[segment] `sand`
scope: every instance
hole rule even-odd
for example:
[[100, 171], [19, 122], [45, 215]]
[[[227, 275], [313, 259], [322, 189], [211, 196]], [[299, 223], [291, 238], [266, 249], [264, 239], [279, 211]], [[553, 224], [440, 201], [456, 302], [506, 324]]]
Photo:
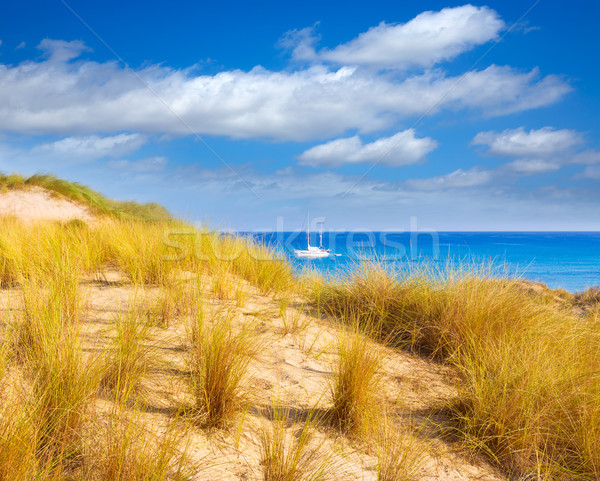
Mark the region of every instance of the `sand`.
[[[293, 300], [288, 308], [288, 319], [296, 315], [305, 328], [293, 334], [287, 333], [277, 302], [247, 284], [247, 301], [241, 306], [234, 301], [215, 299], [208, 290], [205, 294], [206, 309], [233, 311], [238, 326], [254, 326], [261, 337], [260, 350], [252, 363], [248, 383], [248, 412], [229, 430], [206, 433], [199, 429], [193, 430], [189, 453], [192, 459], [204, 468], [194, 480], [261, 480], [258, 433], [268, 420], [267, 412], [275, 395], [296, 413], [305, 413], [315, 406], [323, 410], [329, 408], [328, 387], [332, 364], [335, 360], [339, 331], [333, 320], [316, 317], [299, 299]], [[469, 481], [474, 480], [506, 481], [506, 477], [484, 460], [471, 455], [458, 443], [445, 439], [441, 433], [445, 420], [435, 414], [437, 408], [456, 396], [460, 379], [450, 368], [407, 352], [385, 348], [372, 341], [372, 349], [381, 349], [384, 361], [382, 366], [383, 384], [379, 404], [394, 407], [394, 429], [407, 431], [414, 440], [415, 448], [425, 453], [425, 462], [418, 475], [419, 480]], [[187, 391], [182, 375], [186, 370], [186, 316], [179, 316], [166, 328], [154, 328], [148, 342], [158, 355], [160, 365], [145, 382], [141, 401], [147, 426], [164, 426], [187, 399]], [[115, 272], [111, 272], [108, 282], [91, 281], [86, 287], [89, 310], [83, 336], [85, 351], [104, 350], [114, 336], [114, 317], [132, 308], [132, 302], [146, 304], [159, 295], [159, 288], [147, 286], [142, 293], [136, 291]], [[326, 428], [315, 435], [321, 453], [339, 467], [334, 475], [325, 477], [332, 480], [377, 480], [377, 459], [369, 442], [351, 440]]]
[[69, 200], [64, 198], [52, 195], [42, 188], [36, 187], [23, 190], [17, 190], [0, 193], [0, 216], [16, 217], [26, 222], [30, 222], [40, 220], [50, 220], [67, 221], [75, 219], [79, 219], [88, 222], [92, 222], [94, 218], [87, 208]]

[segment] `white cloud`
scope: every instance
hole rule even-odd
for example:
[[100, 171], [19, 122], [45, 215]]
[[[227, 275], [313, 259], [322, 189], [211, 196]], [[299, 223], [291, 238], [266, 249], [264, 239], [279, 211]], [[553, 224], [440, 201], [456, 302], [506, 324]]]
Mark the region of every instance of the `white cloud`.
[[51, 61], [58, 62], [66, 62], [80, 56], [82, 52], [91, 50], [81, 41], [67, 41], [51, 39], [45, 39], [39, 44], [38, 49], [42, 50]]
[[587, 179], [600, 180], [600, 165], [588, 165], [583, 171], [576, 176], [576, 178], [583, 178]]
[[311, 148], [301, 154], [298, 158], [303, 165], [334, 167], [350, 163], [372, 163], [376, 162], [394, 167], [412, 164], [417, 162], [437, 147], [437, 142], [429, 137], [421, 138], [416, 138], [414, 129], [408, 129], [389, 137], [381, 138], [373, 142], [363, 144], [358, 135], [348, 138], [337, 139]]
[[[487, 147], [485, 155], [504, 157], [513, 157], [514, 160], [500, 166], [499, 169], [521, 175], [533, 175], [556, 171], [569, 164], [586, 164], [590, 166], [600, 162], [600, 152], [593, 149], [586, 149], [584, 137], [580, 132], [568, 129], [555, 129], [549, 126], [538, 129], [527, 131], [522, 127], [496, 132], [491, 131], [478, 133], [472, 141], [472, 145], [483, 145]], [[590, 177], [595, 170], [590, 168], [583, 171], [577, 177]]]
[[33, 154], [44, 154], [54, 157], [59, 157], [72, 162], [94, 160], [109, 157], [116, 157], [128, 154], [137, 150], [145, 143], [146, 139], [143, 135], [137, 134], [120, 134], [112, 136], [102, 137], [96, 135], [77, 137], [68, 137], [54, 142], [37, 145], [33, 150]]
[[168, 159], [161, 156], [156, 156], [154, 157], [146, 158], [133, 161], [127, 160], [115, 160], [108, 163], [110, 167], [121, 170], [137, 173], [159, 172], [164, 170], [168, 163]]
[[572, 157], [572, 162], [580, 164], [593, 164], [600, 163], [600, 151], [592, 149], [588, 149], [577, 154]]
[[137, 78], [114, 62], [100, 63], [85, 60], [71, 61], [84, 47], [78, 42], [62, 42], [44, 41], [43, 46], [52, 53], [50, 59], [13, 66], [0, 64], [0, 131], [34, 134], [82, 135], [101, 132], [110, 134], [125, 131], [187, 135], [191, 133], [181, 119], [198, 134], [223, 135], [235, 138], [266, 138], [278, 140], [314, 140], [339, 136], [350, 130], [366, 133], [392, 128], [400, 118], [419, 115], [428, 110], [431, 115], [443, 109], [474, 109], [486, 115], [499, 115], [544, 106], [557, 101], [572, 89], [557, 76], [540, 77], [536, 69], [525, 73], [507, 67], [491, 66], [484, 70], [471, 72], [463, 77], [449, 77], [439, 70], [400, 79], [385, 74], [348, 67], [336, 69], [318, 66], [292, 71], [271, 71], [258, 67], [247, 72], [239, 70], [224, 71], [215, 75], [194, 75], [190, 70], [175, 70], [155, 65], [137, 71], [162, 101]]
[[471, 4], [458, 7], [445, 8], [440, 11], [427, 11], [420, 14], [405, 24], [387, 24], [383, 22], [363, 33], [349, 42], [332, 49], [325, 49], [315, 52], [314, 45], [317, 39], [313, 36], [311, 28], [289, 32], [282, 43], [289, 47], [295, 42], [293, 53], [294, 58], [318, 61], [328, 61], [340, 64], [364, 65], [388, 68], [406, 68], [412, 66], [429, 67], [437, 63], [449, 60], [462, 53], [496, 38], [505, 25], [496, 12], [488, 7], [476, 7]]
[[300, 29], [294, 29], [286, 32], [278, 42], [277, 46], [285, 50], [291, 50], [294, 58], [303, 59], [311, 58], [312, 60], [315, 56], [315, 52], [314, 47], [320, 37], [316, 34], [315, 29], [318, 24], [318, 22], [313, 26]]
[[507, 164], [506, 165], [507, 168], [519, 174], [539, 174], [558, 170], [561, 166], [559, 162], [540, 159], [518, 159]]
[[498, 156], [559, 156], [582, 144], [583, 140], [580, 133], [568, 129], [556, 130], [551, 127], [545, 127], [527, 132], [521, 127], [516, 129], [508, 129], [501, 132], [479, 132], [471, 143], [475, 145], [484, 145], [488, 147], [487, 154]]
[[428, 191], [475, 187], [481, 186], [489, 183], [492, 179], [492, 172], [488, 170], [483, 170], [476, 167], [468, 170], [458, 169], [450, 173], [445, 175], [422, 179], [410, 179], [404, 183], [409, 187], [418, 190]]

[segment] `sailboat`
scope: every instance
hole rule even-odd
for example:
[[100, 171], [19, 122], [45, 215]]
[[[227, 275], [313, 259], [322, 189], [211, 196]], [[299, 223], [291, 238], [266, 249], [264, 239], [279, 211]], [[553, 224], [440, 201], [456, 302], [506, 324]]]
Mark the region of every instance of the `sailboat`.
[[322, 245], [323, 232], [322, 229], [322, 225], [321, 223], [320, 238], [320, 243], [319, 247], [313, 246], [310, 245], [310, 219], [308, 219], [307, 228], [307, 248], [302, 250], [294, 250], [296, 256], [302, 258], [314, 258], [312, 259], [329, 257], [331, 254], [329, 249], [324, 249]]

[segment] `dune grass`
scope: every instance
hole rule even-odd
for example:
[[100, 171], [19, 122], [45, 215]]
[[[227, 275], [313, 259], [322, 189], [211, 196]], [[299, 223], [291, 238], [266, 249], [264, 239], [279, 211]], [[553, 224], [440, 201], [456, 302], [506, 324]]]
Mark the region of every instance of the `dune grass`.
[[304, 419], [300, 419], [290, 408], [285, 406], [280, 400], [274, 398], [270, 412], [270, 422], [264, 422], [259, 434], [261, 457], [262, 477], [264, 481], [319, 481], [335, 473], [335, 466], [328, 457], [319, 451], [323, 444], [316, 441], [315, 436], [316, 430], [323, 424], [313, 409]]
[[125, 402], [134, 394], [138, 392], [144, 378], [155, 363], [152, 347], [146, 344], [149, 333], [150, 325], [147, 321], [145, 313], [136, 303], [125, 313], [118, 315], [115, 320], [116, 334], [113, 344], [105, 357], [106, 363], [102, 377], [102, 385], [111, 391], [117, 400]]
[[[154, 336], [154, 325], [165, 329], [186, 319], [195, 319], [188, 366], [181, 366], [182, 374], [190, 369], [194, 417], [204, 427], [226, 427], [248, 403], [246, 387], [248, 365], [256, 347], [254, 329], [239, 329], [230, 310], [242, 306], [255, 290], [270, 296], [293, 289], [295, 282], [291, 267], [273, 252], [248, 239], [224, 235], [153, 214], [147, 216], [137, 204], [114, 203], [82, 186], [46, 176], [0, 176], [0, 189], [25, 189], [36, 186], [89, 206], [98, 217], [91, 226], [81, 222], [50, 222], [24, 223], [15, 218], [0, 218], [0, 286], [9, 301], [0, 329], [0, 479], [91, 480], [182, 480], [192, 478], [185, 455], [190, 436], [177, 420], [167, 426], [152, 425], [133, 394], [144, 384], [155, 356], [148, 336]], [[90, 335], [87, 286], [130, 289], [145, 294], [128, 307], [108, 306], [116, 312], [100, 331]], [[165, 240], [174, 229], [185, 229], [191, 248], [188, 255], [172, 260], [173, 250]], [[207, 297], [221, 298], [222, 308], [212, 309], [205, 322], [203, 304]], [[161, 366], [157, 383], [180, 371]], [[179, 389], [178, 382], [159, 387]]]
[[115, 393], [114, 406], [124, 406], [148, 369], [152, 357], [143, 343], [148, 328], [145, 311], [132, 309], [115, 320], [116, 335], [114, 348], [108, 355], [108, 369], [99, 352], [84, 352], [81, 342], [82, 323], [87, 311], [87, 292], [85, 278], [99, 270], [112, 268], [111, 254], [104, 251], [110, 242], [101, 228], [95, 231], [81, 226], [65, 227], [53, 222], [25, 225], [10, 219], [0, 221], [4, 228], [0, 234], [4, 264], [4, 287], [14, 287], [14, 299], [5, 311], [10, 315], [3, 320], [0, 350], [0, 479], [23, 480], [35, 479], [56, 480], [86, 479], [155, 480], [183, 480], [183, 462], [180, 457], [180, 438], [170, 431], [163, 435], [147, 433], [145, 428], [113, 419], [108, 437], [116, 443], [89, 455], [90, 446], [97, 446], [90, 440], [103, 430], [97, 425], [96, 401], [100, 386], [104, 381]]
[[83, 293], [80, 288], [78, 263], [68, 256], [68, 251], [46, 251], [52, 263], [40, 257], [38, 266], [30, 270], [19, 279], [22, 294], [20, 315], [16, 317], [11, 333], [14, 359], [20, 367], [27, 390], [22, 394], [26, 410], [17, 415], [17, 426], [27, 429], [22, 435], [33, 448], [34, 464], [42, 464], [53, 473], [68, 464], [75, 462], [80, 453], [82, 434], [92, 399], [97, 391], [99, 372], [97, 360], [92, 357], [84, 358], [79, 338], [81, 318], [84, 308]]
[[417, 438], [419, 432], [414, 434], [403, 428], [399, 428], [393, 425], [388, 415], [383, 415], [381, 422], [375, 430], [375, 436], [377, 461], [377, 481], [418, 481], [421, 468], [425, 465], [427, 447], [425, 442]]
[[[117, 405], [127, 403], [148, 371], [152, 356], [144, 342], [153, 316], [147, 310], [133, 309], [115, 319], [115, 341], [103, 363], [98, 357], [83, 353], [80, 338], [81, 323], [86, 311], [85, 279], [100, 279], [115, 269], [133, 284], [159, 286], [160, 326], [165, 327], [180, 315], [188, 316], [197, 311], [206, 285], [202, 278], [216, 277], [224, 265], [232, 279], [242, 270], [250, 280], [259, 279], [258, 288], [268, 291], [274, 287], [261, 284], [258, 265], [270, 270], [269, 261], [259, 261], [251, 254], [228, 260], [201, 261], [196, 256], [169, 263], [162, 258], [168, 252], [163, 233], [174, 224], [106, 218], [93, 228], [83, 224], [51, 222], [24, 224], [15, 219], [0, 219], [0, 273], [3, 288], [13, 288], [20, 294], [18, 305], [2, 337], [2, 380], [22, 377], [22, 392], [9, 381], [11, 396], [4, 392], [0, 398], [0, 410], [4, 415], [0, 424], [0, 474], [5, 479], [68, 479], [68, 473], [89, 469], [92, 480], [104, 471], [117, 479], [184, 479], [173, 474], [165, 444], [155, 443], [146, 436], [144, 443], [128, 438], [132, 426], [119, 424], [113, 428], [123, 443], [115, 447], [125, 464], [115, 467], [107, 459], [103, 466], [90, 467], [91, 460], [84, 461], [90, 423], [94, 418], [94, 400], [101, 384], [109, 388]], [[225, 316], [198, 334], [196, 348], [202, 355], [194, 365], [204, 367], [195, 380], [203, 379], [202, 389], [196, 383], [197, 406], [209, 426], [223, 426], [245, 404], [240, 396], [250, 343], [248, 333], [233, 333], [231, 319]], [[247, 249], [244, 239], [225, 239], [215, 233], [210, 233], [216, 246], [223, 242], [223, 249]], [[240, 305], [245, 299], [246, 288], [237, 283], [223, 294]], [[284, 285], [293, 278], [288, 269]], [[245, 262], [261, 262], [245, 268]], [[149, 477], [151, 471], [165, 474]], [[129, 451], [123, 451], [129, 442]]]
[[8, 344], [4, 338], [0, 348], [0, 479], [24, 479], [35, 471], [36, 465], [36, 454], [37, 428], [33, 413], [35, 409], [29, 409], [32, 403], [27, 390], [18, 388], [19, 384], [9, 377], [12, 373], [9, 360], [10, 354]]
[[577, 316], [559, 300], [553, 300], [551, 293], [532, 291], [515, 282], [494, 280], [483, 272], [452, 272], [445, 276], [435, 276], [425, 272], [397, 275], [377, 266], [370, 266], [345, 282], [317, 284], [313, 293], [315, 303], [332, 315], [341, 316], [353, 311], [366, 325], [377, 326], [376, 337], [386, 343], [411, 349], [454, 366], [463, 378], [459, 395], [445, 410], [453, 422], [455, 434], [479, 452], [486, 454], [511, 475], [542, 475], [556, 479], [596, 479], [600, 474], [600, 431], [597, 423], [600, 417], [600, 328], [597, 315]]
[[247, 289], [239, 280], [245, 280], [265, 294], [274, 294], [291, 290], [296, 285], [292, 267], [274, 253], [245, 238], [224, 236], [203, 228], [185, 227], [190, 243], [188, 254], [171, 260], [173, 250], [165, 241], [166, 236], [176, 228], [174, 222], [147, 222], [106, 218], [94, 227], [80, 225], [67, 227], [61, 222], [43, 222], [28, 225], [11, 218], [0, 218], [0, 288], [18, 284], [19, 279], [39, 266], [46, 270], [53, 269], [56, 263], [66, 258], [73, 263], [77, 263], [82, 275], [102, 278], [107, 271], [118, 270], [135, 284], [170, 287], [184, 271], [207, 276], [212, 279], [213, 286], [218, 297], [235, 300], [241, 306], [247, 297]]
[[139, 414], [126, 413], [118, 404], [104, 421], [94, 426], [95, 434], [87, 445], [83, 456], [86, 462], [83, 479], [121, 481], [190, 481], [198, 471], [198, 467], [189, 461], [187, 454], [189, 448], [185, 431], [176, 420], [152, 433], [143, 427]]
[[354, 321], [349, 321], [349, 325], [341, 326], [338, 350], [338, 354], [331, 366], [332, 376], [330, 380], [330, 390], [332, 405], [330, 412], [331, 421], [335, 427], [344, 432], [355, 435], [364, 434], [374, 424], [377, 411], [377, 395], [381, 385], [381, 375], [379, 371], [381, 357], [378, 351], [370, 345], [371, 341], [362, 331], [358, 323]]
[[231, 311], [218, 309], [207, 317], [200, 309], [192, 319], [192, 324], [189, 333], [189, 363], [191, 370], [188, 380], [194, 401], [192, 417], [203, 427], [211, 428], [215, 427], [220, 428], [227, 426], [233, 419], [247, 405], [248, 391], [244, 388], [247, 379], [249, 362], [256, 351], [256, 336], [253, 330], [246, 328], [235, 330]]

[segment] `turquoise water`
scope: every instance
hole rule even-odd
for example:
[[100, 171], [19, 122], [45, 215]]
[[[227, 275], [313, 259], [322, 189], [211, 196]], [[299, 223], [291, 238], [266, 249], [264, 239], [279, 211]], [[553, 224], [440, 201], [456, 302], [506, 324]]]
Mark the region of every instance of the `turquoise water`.
[[[516, 277], [546, 284], [552, 288], [562, 288], [572, 292], [582, 291], [589, 287], [600, 285], [600, 232], [450, 232], [428, 233], [354, 232], [324, 232], [323, 237], [323, 247], [342, 255], [323, 259], [298, 259], [293, 256], [293, 249], [306, 248], [306, 234], [301, 232], [252, 233], [256, 239], [285, 253], [298, 271], [313, 269], [323, 273], [343, 276], [365, 261], [376, 260], [397, 269], [408, 269], [425, 265], [443, 270], [446, 266], [453, 263], [465, 266], [479, 266], [491, 264], [493, 269], [502, 276]], [[319, 245], [318, 234], [312, 234], [311, 245]]]

